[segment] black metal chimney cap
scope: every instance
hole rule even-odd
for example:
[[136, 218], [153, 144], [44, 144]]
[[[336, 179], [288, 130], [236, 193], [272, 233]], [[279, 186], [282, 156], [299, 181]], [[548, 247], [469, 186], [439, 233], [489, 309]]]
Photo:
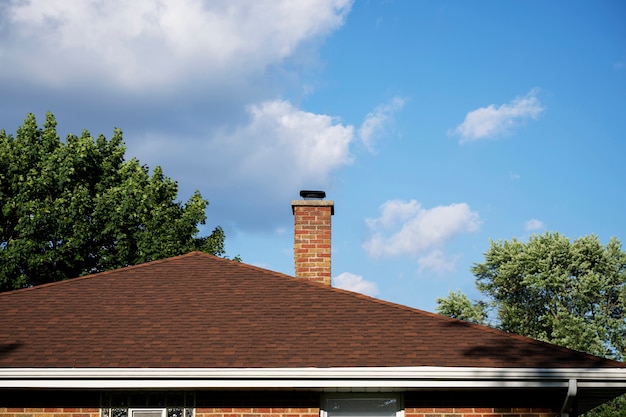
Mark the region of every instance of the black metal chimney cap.
[[322, 199], [326, 197], [326, 193], [324, 191], [306, 190], [301, 190], [300, 192], [300, 196], [304, 199]]

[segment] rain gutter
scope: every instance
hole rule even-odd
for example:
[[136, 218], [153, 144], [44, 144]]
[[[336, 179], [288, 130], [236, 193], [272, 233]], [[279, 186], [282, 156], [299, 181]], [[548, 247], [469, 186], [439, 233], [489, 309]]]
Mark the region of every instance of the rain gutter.
[[562, 409], [565, 413], [575, 399], [578, 388], [609, 388], [626, 390], [626, 369], [618, 368], [601, 369], [521, 368], [423, 367], [365, 367], [361, 368], [0, 368], [0, 388], [108, 389], [142, 388], [163, 389], [173, 388], [196, 389], [248, 389], [265, 388], [288, 389], [312, 389], [328, 391], [386, 391], [414, 389], [426, 389], [551, 388], [567, 389], [567, 393]]

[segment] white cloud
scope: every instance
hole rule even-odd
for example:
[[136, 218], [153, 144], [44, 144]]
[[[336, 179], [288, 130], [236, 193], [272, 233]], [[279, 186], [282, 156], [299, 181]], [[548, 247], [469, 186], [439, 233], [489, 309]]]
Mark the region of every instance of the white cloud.
[[419, 268], [418, 269], [418, 273], [421, 273], [427, 270], [431, 270], [437, 273], [453, 272], [456, 266], [456, 262], [460, 256], [448, 257], [440, 250], [434, 250], [423, 256], [418, 259]]
[[348, 272], [345, 272], [333, 278], [333, 286], [338, 288], [356, 292], [371, 296], [376, 296], [379, 292], [379, 290], [376, 283], [370, 281], [364, 280], [362, 276], [353, 274]]
[[[169, 160], [170, 167], [165, 166], [166, 172], [175, 171], [177, 180], [182, 183], [193, 183], [199, 189], [209, 189], [224, 202], [235, 201], [238, 207], [228, 210], [227, 216], [259, 223], [259, 219], [266, 218], [266, 226], [271, 226], [272, 221], [284, 218], [282, 211], [285, 202], [297, 195], [298, 190], [309, 187], [326, 189], [332, 186], [333, 174], [338, 170], [351, 164], [355, 158], [350, 149], [357, 139], [354, 126], [342, 123], [337, 117], [305, 111], [284, 100], [268, 100], [247, 107], [247, 119], [240, 122], [239, 126], [219, 129], [206, 133], [204, 139], [181, 137], [175, 140], [170, 136], [152, 134], [144, 137], [142, 143], [134, 148], [134, 153], [142, 155], [149, 160]], [[251, 204], [255, 205], [254, 216], [252, 211], [242, 208]]]
[[288, 101], [275, 100], [248, 107], [251, 118], [250, 123], [228, 134], [209, 142], [209, 148], [218, 151], [226, 152], [239, 157], [230, 159], [233, 164], [228, 176], [236, 181], [269, 184], [277, 188], [294, 186], [309, 183], [327, 183], [333, 170], [351, 163], [352, 157], [348, 148], [354, 137], [354, 130], [352, 126], [343, 125], [335, 117], [303, 111], [295, 107]]
[[382, 214], [379, 218], [366, 220], [367, 225], [373, 233], [372, 237], [364, 243], [364, 247], [371, 257], [390, 257], [406, 255], [418, 256], [424, 252], [441, 246], [458, 234], [477, 231], [481, 223], [478, 213], [472, 211], [466, 203], [458, 203], [445, 206], [439, 206], [429, 209], [425, 209], [415, 200], [408, 201], [393, 200], [385, 202], [381, 207]]
[[545, 109], [537, 99], [538, 89], [533, 89], [523, 97], [515, 99], [509, 103], [501, 105], [497, 107], [493, 104], [470, 112], [466, 115], [464, 122], [448, 132], [452, 135], [460, 136], [460, 143], [470, 142], [482, 139], [490, 138], [494, 138], [510, 134], [513, 129], [528, 119], [537, 119]]
[[374, 149], [374, 140], [385, 131], [392, 118], [394, 113], [402, 109], [406, 101], [406, 100], [399, 97], [394, 97], [390, 102], [376, 107], [373, 111], [368, 113], [358, 131], [358, 136], [368, 150], [373, 151]]
[[541, 221], [537, 219], [530, 219], [525, 223], [525, 227], [526, 231], [532, 231], [539, 230], [544, 228], [544, 223]]
[[190, 182], [202, 189], [211, 189], [214, 195], [220, 195], [221, 204], [235, 206], [224, 210], [226, 216], [271, 227], [275, 219], [284, 219], [284, 202], [291, 200], [303, 186], [324, 189], [328, 186], [335, 171], [350, 164], [353, 159], [349, 148], [354, 139], [354, 128], [331, 116], [304, 111], [285, 100], [270, 100], [247, 107], [248, 119], [238, 127], [210, 132], [202, 141], [195, 138], [183, 138], [173, 141], [171, 137], [151, 136], [145, 137], [141, 146], [135, 150], [138, 154], [147, 155], [149, 160], [167, 158], [173, 171], [177, 171], [176, 177], [181, 183]]
[[129, 154], [152, 167], [159, 165], [180, 184], [182, 198], [197, 189], [212, 201], [209, 210], [225, 226], [274, 231], [284, 219], [284, 202], [293, 198], [302, 187], [329, 188], [334, 173], [354, 161], [351, 148], [357, 140], [366, 140], [371, 146], [404, 103], [399, 97], [377, 107], [365, 117], [358, 137], [356, 128], [331, 115], [310, 112], [278, 97], [306, 83], [307, 74], [298, 67], [316, 68], [318, 42], [342, 26], [353, 0], [280, 1], [268, 0], [213, 0], [138, 0], [133, 2], [84, 0], [0, 0], [0, 84], [17, 87], [9, 104], [19, 100], [32, 106], [32, 97], [59, 117], [59, 125], [75, 134], [85, 127], [95, 134], [109, 132], [115, 125], [123, 128]]
[[131, 2], [119, 0], [96, 1], [76, 0], [31, 0], [10, 2], [3, 23], [9, 28], [13, 41], [0, 44], [0, 53], [4, 63], [0, 75], [41, 81], [48, 85], [62, 85], [84, 79], [135, 89], [158, 87], [173, 81], [184, 82], [186, 78], [193, 77], [204, 83], [218, 83], [242, 74], [259, 73], [271, 65], [278, 64], [291, 55], [305, 41], [328, 34], [342, 25], [352, 0], [332, 0], [285, 2], [266, 0], [231, 1], [227, 0], [138, 0]]

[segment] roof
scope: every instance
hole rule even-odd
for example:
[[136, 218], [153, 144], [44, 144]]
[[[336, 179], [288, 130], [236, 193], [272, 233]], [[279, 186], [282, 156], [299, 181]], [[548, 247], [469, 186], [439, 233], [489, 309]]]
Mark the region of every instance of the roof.
[[31, 288], [0, 294], [0, 368], [322, 368], [345, 367], [457, 367], [490, 368], [625, 368], [626, 364], [596, 357], [466, 322], [310, 282], [279, 273], [197, 252], [186, 255]]

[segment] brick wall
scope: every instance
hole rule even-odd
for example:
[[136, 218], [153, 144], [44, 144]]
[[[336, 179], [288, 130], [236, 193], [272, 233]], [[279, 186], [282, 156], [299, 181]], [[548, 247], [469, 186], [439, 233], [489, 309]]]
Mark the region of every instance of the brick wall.
[[[456, 408], [409, 407], [405, 409], [405, 417], [557, 417], [559, 413], [544, 408], [476, 408], [472, 407]], [[196, 408], [196, 417], [319, 417], [319, 408], [296, 407], [274, 408], [237, 407], [233, 408], [228, 407], [212, 408]], [[0, 417], [99, 417], [99, 408], [14, 408], [0, 407]]]
[[405, 409], [405, 417], [554, 417], [559, 416], [561, 414], [546, 408], [495, 408], [484, 407], [478, 408], [472, 407], [454, 408], [411, 407]]
[[196, 417], [279, 417], [319, 417], [319, 408], [230, 408], [197, 408], [195, 413]]
[[14, 408], [0, 407], [0, 417], [99, 417], [100, 413], [99, 408]]
[[334, 211], [333, 202], [328, 200], [297, 200], [292, 202], [294, 217], [294, 251], [295, 277], [304, 278], [331, 286], [331, 217]]
[[[550, 404], [554, 404], [554, 396], [543, 395], [534, 391], [529, 393], [505, 391], [490, 395], [464, 391], [452, 392], [408, 392], [404, 394], [405, 417], [559, 417], [558, 410], [550, 409]], [[217, 391], [196, 392], [196, 417], [320, 417], [320, 393], [312, 392], [293, 392], [233, 391], [229, 392]], [[100, 394], [93, 391], [83, 392], [25, 391], [12, 392], [0, 390], [0, 417], [100, 417], [100, 411], [97, 406], [100, 402]]]

